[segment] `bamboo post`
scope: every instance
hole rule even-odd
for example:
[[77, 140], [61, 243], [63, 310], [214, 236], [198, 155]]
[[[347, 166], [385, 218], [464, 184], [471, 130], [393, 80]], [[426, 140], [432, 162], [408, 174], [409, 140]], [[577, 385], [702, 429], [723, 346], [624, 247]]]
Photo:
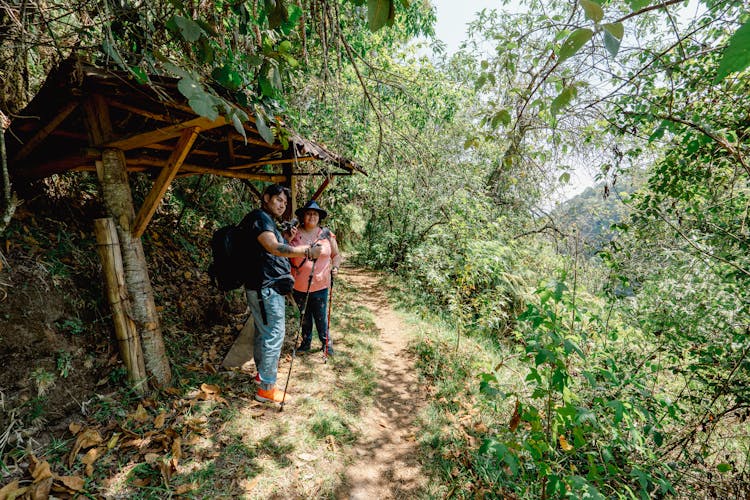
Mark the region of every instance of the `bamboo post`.
[[137, 329], [130, 310], [130, 305], [117, 233], [114, 222], [111, 218], [101, 218], [94, 221], [94, 227], [97, 243], [97, 248], [102, 264], [106, 285], [106, 290], [112, 313], [120, 354], [127, 369], [129, 381], [138, 394], [144, 394], [147, 388], [145, 364]]

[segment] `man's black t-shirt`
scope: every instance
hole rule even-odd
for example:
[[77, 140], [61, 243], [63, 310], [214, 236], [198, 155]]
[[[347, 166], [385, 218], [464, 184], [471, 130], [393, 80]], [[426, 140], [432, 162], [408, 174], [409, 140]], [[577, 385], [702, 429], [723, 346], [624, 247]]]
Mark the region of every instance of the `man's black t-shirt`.
[[247, 234], [247, 254], [249, 260], [248, 265], [248, 274], [244, 285], [249, 289], [258, 290], [272, 285], [283, 278], [291, 278], [291, 267], [288, 258], [276, 256], [266, 251], [258, 241], [258, 237], [264, 232], [269, 231], [275, 234], [277, 241], [286, 242], [270, 215], [262, 209], [255, 209], [246, 216], [240, 224]]

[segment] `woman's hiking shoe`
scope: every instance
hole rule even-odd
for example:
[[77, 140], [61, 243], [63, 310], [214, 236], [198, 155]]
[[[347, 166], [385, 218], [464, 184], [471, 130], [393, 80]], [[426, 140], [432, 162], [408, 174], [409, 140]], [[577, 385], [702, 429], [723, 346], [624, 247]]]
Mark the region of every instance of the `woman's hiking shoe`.
[[296, 350], [297, 352], [302, 353], [306, 353], [310, 351], [311, 349], [311, 345], [309, 344], [301, 344]]
[[255, 377], [253, 378], [253, 382], [257, 384], [260, 384], [261, 382], [259, 373], [256, 373]]
[[279, 389], [274, 388], [266, 390], [259, 388], [256, 394], [255, 399], [260, 402], [281, 403], [284, 399], [284, 391]]

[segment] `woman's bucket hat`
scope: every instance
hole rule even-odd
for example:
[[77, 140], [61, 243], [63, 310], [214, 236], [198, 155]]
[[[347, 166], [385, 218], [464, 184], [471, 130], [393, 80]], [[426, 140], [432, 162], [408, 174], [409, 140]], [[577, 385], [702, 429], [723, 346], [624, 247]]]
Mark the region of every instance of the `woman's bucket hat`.
[[327, 211], [323, 209], [319, 206], [315, 200], [310, 200], [303, 206], [297, 209], [295, 213], [298, 219], [303, 219], [304, 213], [308, 210], [316, 210], [319, 215], [319, 219], [321, 221], [327, 217]]

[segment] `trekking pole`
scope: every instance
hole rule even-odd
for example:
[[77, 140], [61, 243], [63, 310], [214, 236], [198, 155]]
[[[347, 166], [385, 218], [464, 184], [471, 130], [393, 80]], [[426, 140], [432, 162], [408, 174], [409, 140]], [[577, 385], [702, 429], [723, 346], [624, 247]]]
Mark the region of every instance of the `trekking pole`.
[[314, 274], [314, 270], [317, 259], [312, 260], [312, 265], [307, 287], [305, 298], [301, 312], [300, 318], [299, 335], [295, 335], [292, 356], [284, 389], [284, 394], [279, 408], [279, 412], [283, 411], [283, 406], [284, 408], [286, 394], [291, 376], [293, 364], [296, 354], [297, 338], [301, 337], [302, 331], [302, 326], [308, 302], [312, 280]]
[[330, 327], [330, 323], [332, 306], [332, 302], [334, 279], [333, 272], [331, 272], [331, 280], [328, 299], [328, 312], [326, 334], [325, 338], [324, 357], [324, 364], [327, 363], [329, 343]]

